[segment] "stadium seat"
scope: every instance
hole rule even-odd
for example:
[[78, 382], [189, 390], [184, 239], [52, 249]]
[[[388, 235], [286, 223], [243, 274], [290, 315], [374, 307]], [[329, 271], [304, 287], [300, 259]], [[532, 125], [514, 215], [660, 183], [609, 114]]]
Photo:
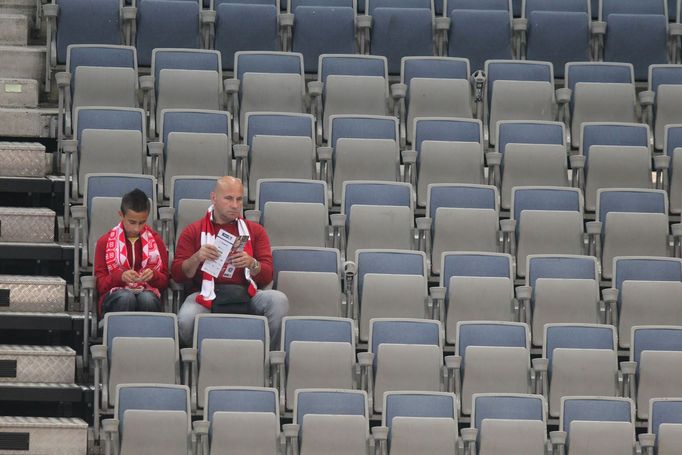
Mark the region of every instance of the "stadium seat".
[[639, 98], [643, 111], [643, 119], [653, 131], [655, 150], [660, 151], [664, 148], [666, 136], [664, 131], [668, 125], [682, 123], [682, 112], [679, 107], [679, 103], [682, 93], [682, 65], [672, 65], [662, 64], [660, 65], [650, 65], [648, 69], [648, 90], [641, 92]]
[[646, 455], [652, 455], [655, 453], [659, 455], [673, 455], [678, 448], [681, 441], [680, 437], [682, 433], [682, 420], [680, 420], [682, 405], [679, 398], [654, 398], [649, 401], [648, 433], [640, 434], [640, 441], [642, 448], [642, 452]]
[[657, 183], [656, 187], [664, 189], [669, 192], [670, 208], [670, 213], [676, 215], [682, 213], [682, 197], [679, 192], [682, 191], [682, 170], [679, 169], [682, 163], [682, 159], [675, 159], [675, 156], [680, 156], [680, 152], [682, 148], [682, 124], [671, 124], [665, 126], [664, 133], [664, 147], [663, 152], [668, 158], [654, 156], [654, 163], [658, 164], [656, 160], [661, 160], [668, 161], [668, 170], [665, 169], [665, 164], [656, 167], [657, 171]]

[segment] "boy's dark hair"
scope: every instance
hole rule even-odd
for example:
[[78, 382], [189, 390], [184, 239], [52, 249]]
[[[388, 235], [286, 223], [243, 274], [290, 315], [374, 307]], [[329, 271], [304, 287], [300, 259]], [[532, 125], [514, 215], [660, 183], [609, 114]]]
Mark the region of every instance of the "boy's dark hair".
[[135, 187], [135, 189], [125, 194], [122, 199], [120, 209], [121, 212], [124, 216], [128, 210], [136, 212], [150, 212], [150, 204], [147, 195], [141, 190]]

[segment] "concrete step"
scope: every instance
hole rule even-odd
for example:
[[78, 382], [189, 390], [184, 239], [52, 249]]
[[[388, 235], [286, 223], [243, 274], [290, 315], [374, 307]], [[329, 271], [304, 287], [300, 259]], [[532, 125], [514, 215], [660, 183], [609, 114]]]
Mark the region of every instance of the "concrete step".
[[86, 455], [88, 440], [88, 425], [85, 421], [75, 418], [35, 417], [22, 417], [0, 416], [0, 432], [5, 436], [1, 453], [35, 455], [50, 453], [54, 455]]
[[0, 78], [16, 78], [31, 79], [42, 82], [44, 79], [46, 50], [45, 46], [8, 46], [0, 45]]
[[36, 17], [36, 0], [0, 0], [0, 14], [8, 14], [21, 15], [25, 17], [29, 28], [27, 29], [33, 31], [35, 29]]
[[0, 383], [15, 383], [19, 382], [38, 383], [52, 383], [73, 384], [75, 379], [75, 363], [76, 353], [71, 347], [63, 346], [4, 345], [0, 345], [0, 363], [5, 374], [0, 379]]
[[0, 13], [0, 44], [4, 45], [19, 46], [25, 46], [28, 44], [29, 28], [29, 23], [27, 15], [17, 14], [6, 14]]
[[36, 109], [24, 108], [0, 108], [0, 137], [15, 137], [48, 138], [55, 137], [57, 109], [41, 108]]
[[39, 100], [39, 85], [38, 81], [32, 79], [0, 78], [0, 107], [25, 108], [37, 108]]

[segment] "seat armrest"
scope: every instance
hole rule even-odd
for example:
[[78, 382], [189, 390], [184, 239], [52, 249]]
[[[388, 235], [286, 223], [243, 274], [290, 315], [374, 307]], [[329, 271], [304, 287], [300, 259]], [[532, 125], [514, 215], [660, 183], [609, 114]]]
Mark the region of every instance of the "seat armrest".
[[502, 219], [504, 220], [500, 220], [500, 229], [501, 229], [503, 233], [512, 233], [515, 231], [516, 227], [516, 220], [508, 219]]
[[621, 361], [620, 364], [621, 372], [625, 375], [634, 375], [636, 372], [637, 366], [637, 362], [633, 361]]
[[598, 221], [591, 221], [586, 223], [586, 230], [587, 234], [592, 235], [597, 235], [601, 234], [602, 228], [602, 222]]
[[373, 438], [377, 441], [386, 441], [388, 436], [389, 429], [385, 426], [376, 426], [371, 428]]
[[439, 16], [435, 18], [435, 27], [436, 31], [445, 31], [449, 30], [451, 22], [451, 18]]
[[358, 363], [359, 363], [361, 367], [371, 366], [373, 364], [374, 354], [369, 352], [361, 352], [357, 354]]
[[269, 355], [270, 355], [270, 363], [273, 365], [283, 365], [285, 360], [286, 354], [284, 351], [271, 351]]
[[430, 230], [430, 229], [432, 225], [432, 219], [429, 217], [419, 217], [417, 218], [416, 219], [416, 225], [418, 230], [421, 231], [425, 231]]
[[639, 102], [642, 106], [643, 107], [649, 106], [654, 104], [655, 97], [655, 93], [653, 91], [649, 90], [644, 90], [646, 91], [639, 92], [638, 96], [639, 100]]
[[584, 169], [586, 160], [586, 157], [583, 155], [570, 155], [569, 158], [570, 165], [572, 169]]
[[346, 215], [342, 214], [331, 214], [330, 216], [330, 220], [333, 227], [341, 227], [345, 226], [346, 219]]
[[106, 359], [107, 355], [107, 348], [103, 345], [92, 345], [94, 346], [90, 346], [91, 355], [94, 360], [102, 360]]
[[607, 288], [602, 291], [602, 296], [604, 301], [608, 303], [614, 303], [616, 302], [618, 298], [619, 290], [616, 288]]
[[55, 3], [49, 3], [42, 5], [43, 16], [47, 18], [55, 18], [58, 16], [59, 6]]
[[290, 13], [281, 13], [280, 15], [279, 13], [279, 18], [280, 26], [285, 27], [292, 27], [294, 24], [294, 14]]
[[372, 17], [369, 15], [358, 15], [356, 18], [356, 27], [360, 29], [370, 29], [372, 25]]
[[406, 97], [407, 87], [407, 85], [403, 83], [396, 83], [391, 85], [391, 89], [392, 97], [395, 99], [402, 99]]
[[567, 434], [565, 431], [551, 431], [550, 434], [550, 440], [553, 446], [554, 445], [565, 445], [566, 442]]
[[223, 82], [225, 92], [229, 94], [233, 94], [239, 92], [240, 82], [238, 79], [234, 78], [229, 78], [231, 79], [225, 79]]
[[137, 7], [135, 6], [124, 6], [122, 9], [122, 19], [125, 21], [135, 20], [137, 16]]
[[201, 22], [204, 24], [214, 24], [216, 20], [216, 11], [210, 10], [201, 10]]
[[452, 369], [456, 369], [460, 368], [461, 364], [461, 356], [457, 355], [449, 355], [444, 358], [445, 365], [448, 370]]
[[434, 287], [430, 287], [430, 294], [432, 299], [444, 300], [446, 291], [446, 288], [443, 286], [432, 286]]
[[517, 286], [515, 290], [516, 290], [516, 295], [517, 299], [522, 300], [529, 300], [531, 299], [532, 291], [532, 286], [523, 285], [521, 286]]
[[233, 149], [234, 157], [237, 158], [247, 158], [249, 151], [249, 145], [245, 144], [235, 144], [234, 146], [233, 144]]
[[672, 36], [682, 36], [682, 24], [680, 23], [670, 23], [668, 24], [669, 30], [669, 35]]
[[345, 261], [343, 265], [344, 275], [352, 275], [354, 276], [356, 274], [357, 270], [356, 264], [352, 261]]
[[404, 150], [401, 152], [401, 156], [404, 164], [412, 164], [416, 163], [417, 156], [417, 152], [413, 150]]
[[194, 432], [198, 435], [208, 435], [210, 427], [210, 422], [205, 420], [199, 420], [193, 422], [193, 428]]
[[533, 369], [537, 372], [547, 372], [548, 368], [548, 359], [544, 358], [534, 358], [533, 360], [532, 358], [532, 363]]
[[671, 161], [671, 157], [667, 155], [656, 155], [653, 157], [654, 169], [657, 170], [665, 170], [669, 169]]
[[677, 238], [678, 237], [682, 236], [682, 224], [680, 223], [676, 223], [671, 225], [671, 230], [673, 237]]
[[155, 141], [151, 141], [147, 143], [148, 149], [150, 155], [160, 157], [163, 153], [164, 144], [163, 142]]
[[81, 286], [83, 290], [94, 290], [96, 285], [96, 279], [93, 275], [89, 275], [81, 277]]
[[313, 81], [308, 82], [308, 91], [310, 95], [314, 97], [321, 96], [323, 89], [324, 84], [320, 81], [315, 80]]
[[58, 87], [65, 87], [69, 85], [70, 85], [71, 79], [71, 73], [66, 71], [61, 71], [63, 72], [59, 72], [55, 73], [55, 80], [57, 84]]
[[523, 32], [527, 31], [528, 25], [528, 19], [526, 18], [514, 18], [512, 22], [512, 27], [514, 32]]
[[77, 150], [78, 145], [78, 141], [74, 139], [66, 139], [62, 141], [62, 148], [65, 153], [70, 154], [75, 153]]
[[606, 33], [607, 23], [604, 21], [592, 21], [591, 26], [591, 30], [592, 34], [599, 35], [603, 35]]
[[108, 419], [103, 419], [101, 423], [102, 429], [104, 432], [109, 433], [117, 433], [119, 430], [119, 425], [120, 423], [118, 419], [114, 418], [106, 418]]
[[181, 358], [183, 362], [196, 362], [197, 358], [197, 349], [195, 348], [181, 348], [180, 350]]
[[319, 161], [330, 161], [332, 157], [333, 150], [332, 147], [324, 146], [322, 146], [317, 148], [317, 153]]
[[488, 152], [484, 155], [486, 156], [486, 161], [488, 166], [499, 166], [501, 163], [502, 158], [502, 154], [498, 152]]
[[168, 221], [173, 219], [175, 212], [175, 208], [169, 207], [160, 207], [158, 211], [159, 211], [159, 216], [160, 220], [164, 221]]
[[465, 444], [467, 443], [471, 443], [476, 441], [478, 436], [478, 429], [476, 428], [463, 428], [461, 431], [461, 435], [463, 440]]
[[143, 90], [153, 90], [155, 82], [154, 81], [154, 76], [152, 75], [144, 75], [139, 77], [139, 81], [140, 87]]
[[641, 433], [639, 436], [639, 441], [642, 448], [642, 449], [653, 448], [655, 445], [656, 435], [653, 433]]
[[561, 104], [565, 104], [569, 102], [571, 98], [572, 94], [572, 90], [568, 88], [560, 88], [556, 90], [556, 98], [558, 103]]
[[254, 209], [252, 210], [247, 210], [244, 212], [245, 218], [249, 221], [260, 224], [261, 216], [261, 211], [259, 210]]
[[71, 214], [72, 218], [78, 219], [80, 220], [84, 220], [86, 216], [86, 209], [85, 207], [81, 205], [82, 206], [72, 206], [71, 209]]

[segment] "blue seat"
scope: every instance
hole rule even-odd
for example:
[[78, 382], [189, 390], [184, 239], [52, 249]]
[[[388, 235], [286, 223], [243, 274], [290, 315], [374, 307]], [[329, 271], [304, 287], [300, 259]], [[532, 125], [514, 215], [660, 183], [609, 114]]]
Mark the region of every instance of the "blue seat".
[[[656, 435], [655, 446], [655, 451], [664, 446], [669, 450], [674, 447], [675, 439], [666, 440], [668, 433], [671, 429], [674, 434], [679, 434], [678, 425], [682, 423], [682, 401], [678, 398], [653, 398], [649, 403], [648, 433]], [[666, 425], [662, 429], [661, 425]]]
[[370, 45], [372, 54], [385, 56], [388, 61], [388, 70], [390, 74], [399, 74], [401, 69], [401, 58], [409, 56], [431, 56], [436, 55], [434, 51], [434, 19], [433, 0], [402, 0], [398, 1], [368, 0], [368, 14], [372, 16], [372, 23]]
[[341, 211], [345, 216], [343, 225], [334, 225], [334, 236], [335, 246], [346, 253], [345, 257], [349, 258], [354, 257], [356, 249], [374, 248], [413, 249], [413, 232], [414, 227], [412, 189], [408, 183], [371, 181], [344, 181]]
[[532, 385], [529, 380], [530, 364], [530, 332], [526, 323], [512, 322], [478, 321], [459, 321], [456, 328], [455, 341], [456, 349], [455, 354], [457, 362], [453, 370], [449, 372], [449, 380], [454, 382], [456, 392], [462, 401], [462, 414], [470, 415], [473, 408], [473, 394], [490, 392], [507, 393], [529, 393]]
[[374, 318], [388, 317], [421, 318], [425, 316], [425, 303], [428, 298], [427, 285], [427, 273], [426, 262], [424, 253], [416, 251], [386, 250], [368, 250], [362, 249], [355, 252], [355, 276], [353, 282], [353, 317], [358, 321], [359, 329], [359, 341], [364, 342], [368, 341], [370, 320]]
[[[679, 105], [682, 83], [682, 65], [663, 65], [650, 65], [648, 71], [648, 90], [640, 96], [640, 103], [645, 111], [643, 118], [648, 123], [654, 134], [654, 144], [657, 151], [662, 150], [665, 144], [665, 129], [668, 124], [679, 124], [682, 120]], [[670, 156], [672, 154], [665, 152]]]
[[448, 56], [466, 58], [470, 61], [471, 71], [483, 70], [485, 61], [492, 59], [511, 59], [514, 55], [511, 24], [512, 18], [511, 2], [506, 0], [488, 0], [483, 2], [466, 0], [450, 0], [447, 5], [447, 14], [451, 20], [448, 41]]
[[[660, 190], [610, 189], [600, 189], [597, 194], [597, 204], [596, 211], [597, 219], [601, 224], [601, 248], [592, 248], [597, 258], [601, 258], [602, 274], [603, 279], [611, 279], [612, 275], [614, 258], [618, 256], [668, 256], [668, 202], [666, 193]], [[596, 240], [592, 234], [592, 243]]]
[[[443, 359], [442, 355], [443, 343], [441, 326], [438, 321], [418, 319], [377, 318], [370, 321], [368, 352], [373, 354], [371, 362], [361, 364], [362, 381], [367, 387], [368, 398], [371, 409], [378, 413], [383, 413], [384, 393], [399, 390], [418, 390], [436, 392], [441, 390]], [[400, 371], [411, 371], [410, 375], [404, 378]]]
[[[324, 447], [332, 454], [351, 453], [366, 448], [369, 437], [367, 396], [365, 391], [325, 389], [297, 389], [296, 394], [295, 405], [293, 413], [293, 423], [298, 427], [299, 431], [297, 435], [287, 437], [287, 448], [295, 445], [294, 440], [300, 448], [301, 452], [306, 453], [311, 450], [318, 450]], [[323, 431], [332, 429], [335, 431]]]
[[321, 54], [357, 54], [356, 37], [356, 11], [354, 7], [354, 2], [342, 2], [338, 5], [333, 6], [325, 2], [318, 4], [307, 2], [293, 2], [294, 20], [292, 42], [292, 51], [302, 53], [305, 64], [305, 72], [314, 74], [318, 69], [318, 61]]
[[386, 57], [380, 56], [336, 54], [321, 54], [319, 60], [317, 80], [309, 83], [309, 90], [312, 97], [311, 104], [311, 113], [316, 117], [318, 144], [322, 144], [322, 139], [329, 140], [329, 119], [331, 115], [344, 114], [373, 115], [388, 115], [388, 100], [389, 96], [388, 79], [388, 70]]
[[506, 237], [510, 252], [517, 256], [517, 273], [520, 277], [524, 277], [526, 272], [526, 259], [528, 255], [550, 253], [579, 255], [584, 253], [583, 242], [584, 238], [583, 223], [583, 199], [580, 190], [576, 188], [546, 187], [515, 187], [512, 192], [511, 213], [510, 218], [515, 220], [515, 231], [508, 233]]
[[[562, 396], [615, 396], [617, 392], [616, 378], [618, 374], [617, 345], [615, 328], [611, 325], [590, 324], [551, 323], [544, 326], [543, 358], [547, 360], [547, 370], [539, 374], [538, 381], [542, 383], [543, 394], [549, 401], [550, 413], [552, 417], [560, 416]], [[586, 380], [576, 365], [583, 365], [594, 372]]]
[[[670, 210], [671, 214], [679, 214], [682, 210], [682, 201], [680, 196], [676, 192], [680, 187], [682, 172], [678, 170], [681, 163], [682, 165], [682, 158], [675, 159], [675, 155], [679, 157], [679, 151], [676, 152], [676, 149], [682, 147], [682, 124], [671, 124], [665, 126], [664, 135], [664, 152], [670, 159], [668, 174], [667, 190], [669, 191], [670, 201]], [[663, 170], [660, 177], [657, 178], [665, 184], [662, 174]]]
[[171, 180], [169, 191], [169, 208], [160, 208], [159, 215], [162, 225], [161, 231], [170, 256], [174, 255], [175, 243], [186, 226], [202, 217], [211, 203], [210, 196], [215, 187], [216, 177], [200, 176], [174, 176]]
[[331, 150], [327, 150], [326, 156], [321, 156], [322, 172], [327, 183], [332, 189], [332, 203], [341, 204], [343, 185], [345, 181], [362, 180], [372, 179], [377, 180], [396, 181], [400, 180], [399, 131], [398, 121], [395, 117], [379, 116], [345, 115], [334, 115], [329, 118], [329, 139], [328, 143]]
[[479, 184], [485, 183], [484, 176], [483, 133], [481, 121], [472, 119], [437, 117], [424, 117], [415, 120], [413, 130], [413, 146], [416, 156], [413, 161], [405, 160], [406, 169], [405, 173], [417, 191], [417, 206], [426, 206], [427, 198], [427, 188], [429, 184], [446, 183]]
[[441, 268], [441, 254], [446, 251], [466, 251], [497, 252], [498, 248], [499, 224], [499, 195], [495, 187], [486, 185], [458, 184], [430, 184], [428, 188], [426, 211], [427, 216], [432, 220], [428, 237], [424, 236], [421, 246], [426, 253], [431, 265], [431, 271], [436, 275], [440, 274]]
[[197, 439], [203, 453], [210, 453], [211, 447], [215, 447], [219, 450], [240, 450], [246, 453], [253, 453], [257, 451], [276, 451], [280, 442], [280, 410], [277, 390], [273, 388], [253, 387], [236, 387], [209, 387], [206, 391], [206, 395], [203, 418], [200, 422], [205, 430], [197, 433]]
[[555, 77], [564, 77], [564, 67], [567, 62], [580, 61], [587, 61], [591, 59], [590, 5], [588, 0], [576, 0], [557, 2], [549, 0], [527, 0], [524, 5], [523, 17], [528, 20], [526, 35], [526, 47], [521, 49], [522, 56], [530, 60], [549, 61], [554, 65]]
[[266, 204], [270, 202], [283, 202], [310, 203], [321, 204], [327, 207], [326, 200], [326, 187], [323, 182], [317, 181], [301, 181], [286, 179], [265, 179], [260, 184], [256, 202], [256, 206], [260, 213], [261, 222], [266, 209]]
[[406, 142], [412, 143], [414, 139], [414, 122], [417, 117], [452, 117], [469, 118], [473, 117], [473, 110], [471, 94], [469, 62], [465, 59], [450, 57], [417, 57], [411, 56], [401, 58], [400, 80], [403, 93], [393, 88], [393, 96], [399, 108], [398, 115], [400, 119], [401, 133], [401, 146], [405, 146]]
[[342, 274], [339, 250], [330, 248], [308, 247], [274, 247], [272, 252], [273, 256], [273, 288], [282, 291], [288, 296], [291, 303], [288, 315], [293, 316], [328, 316], [333, 317], [350, 316], [348, 303], [344, 309], [342, 305], [344, 291], [341, 282]]
[[355, 382], [355, 332], [353, 320], [345, 318], [313, 317], [297, 317], [287, 316], [282, 320], [281, 339], [281, 348], [284, 354], [283, 363], [276, 363], [273, 375], [274, 384], [277, 384], [280, 395], [280, 406], [289, 410], [294, 409], [295, 391], [302, 388], [318, 388], [323, 387], [339, 389], [353, 389]]
[[[152, 154], [152, 168], [156, 170], [156, 176], [158, 180], [163, 182], [163, 197], [169, 198], [171, 194], [171, 182], [174, 177], [180, 175], [200, 175], [217, 177], [230, 174], [231, 168], [231, 121], [228, 113], [224, 111], [216, 111], [193, 109], [166, 109], [162, 112], [159, 127], [159, 137], [160, 143], [152, 143], [149, 148], [162, 155]], [[186, 151], [192, 149], [191, 155]], [[203, 162], [197, 166], [197, 161]]]
[[222, 57], [222, 66], [224, 70], [233, 70], [235, 52], [242, 51], [281, 51], [280, 32], [278, 22], [278, 8], [270, 1], [265, 4], [240, 2], [236, 3], [220, 1], [215, 7], [216, 14], [215, 25], [215, 35], [213, 48], [219, 51]]
[[144, 0], [138, 5], [137, 16], [137, 22], [136, 45], [138, 53], [138, 63], [142, 66], [150, 66], [152, 62], [152, 51], [157, 48], [179, 48], [200, 49], [202, 45], [202, 23], [200, 15], [200, 6], [198, 2], [186, 1], [169, 2], [162, 0]]

